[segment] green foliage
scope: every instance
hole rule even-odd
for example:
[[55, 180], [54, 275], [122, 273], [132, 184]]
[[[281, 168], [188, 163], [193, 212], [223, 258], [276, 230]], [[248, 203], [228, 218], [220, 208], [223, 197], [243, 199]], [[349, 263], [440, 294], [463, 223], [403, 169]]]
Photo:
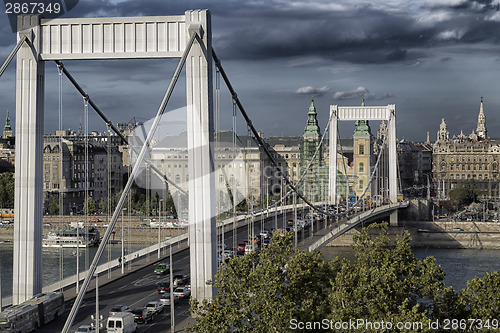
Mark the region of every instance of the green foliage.
[[[427, 323], [431, 318], [430, 314], [434, 308], [435, 302], [439, 300], [438, 296], [443, 293], [444, 286], [443, 281], [445, 275], [443, 270], [435, 264], [435, 259], [431, 257], [421, 260], [417, 259], [411, 250], [409, 231], [397, 237], [395, 243], [391, 242], [387, 234], [387, 227], [374, 226], [362, 231], [360, 235], [354, 237], [356, 261], [340, 260], [333, 261], [332, 265], [340, 268], [332, 280], [332, 287], [330, 298], [331, 320], [336, 321], [344, 321], [355, 318], [368, 318], [373, 321], [390, 321], [395, 322], [418, 321]], [[380, 228], [380, 235], [374, 238], [369, 235], [369, 229]]]
[[[373, 332], [446, 332], [451, 331], [428, 326], [429, 324], [454, 319], [462, 321], [467, 327], [462, 330], [452, 328], [452, 332], [468, 332], [471, 318], [491, 321], [500, 317], [500, 273], [494, 272], [468, 282], [467, 287], [457, 293], [452, 287], [444, 287], [443, 281], [445, 273], [441, 267], [436, 265], [433, 256], [421, 260], [415, 257], [410, 246], [410, 234], [406, 232], [392, 241], [388, 237], [386, 224], [363, 229], [359, 235], [354, 237], [355, 261], [337, 259], [325, 264], [320, 253], [293, 250], [291, 232], [282, 237], [275, 234], [270, 244], [259, 253], [252, 253], [232, 260], [217, 273], [214, 285], [219, 292], [212, 302], [191, 300], [191, 312], [196, 316], [196, 323], [187, 331], [196, 332], [291, 332], [291, 319], [301, 322], [320, 322], [324, 319], [334, 322], [346, 322], [364, 319], [372, 322], [411, 323], [421, 322], [423, 328], [406, 330], [378, 329]], [[364, 328], [351, 330], [349, 326], [341, 332], [372, 332]], [[489, 327], [483, 327], [482, 332], [490, 332]]]
[[500, 273], [496, 271], [491, 273], [487, 273], [482, 279], [477, 277], [467, 282], [467, 287], [459, 292], [459, 301], [460, 309], [466, 318], [478, 318], [484, 320], [496, 318], [500, 318]]
[[59, 213], [59, 205], [58, 201], [54, 198], [50, 201], [49, 208], [49, 214], [54, 215], [60, 214]]
[[291, 319], [306, 320], [313, 318], [324, 317], [327, 307], [327, 290], [329, 286], [330, 267], [322, 259], [320, 253], [298, 252], [292, 248], [292, 238], [291, 233], [283, 237], [278, 235], [273, 237], [271, 243], [259, 253], [252, 253], [231, 261], [217, 273], [215, 284], [219, 292], [212, 303], [205, 301], [201, 304], [196, 300], [192, 300], [191, 310], [197, 317], [196, 324], [188, 330], [195, 332], [225, 332], [229, 331], [246, 332], [287, 332]]
[[87, 210], [87, 214], [95, 214], [97, 211], [97, 206], [94, 199], [92, 197], [88, 197], [85, 204], [84, 205], [84, 211]]
[[4, 208], [14, 208], [14, 174], [10, 172], [5, 172], [0, 174], [0, 206]]
[[477, 202], [478, 198], [481, 194], [481, 191], [477, 183], [473, 180], [469, 180], [465, 181], [462, 181], [456, 184], [456, 185], [449, 193], [450, 198], [455, 201], [460, 205], [468, 205], [473, 202]]

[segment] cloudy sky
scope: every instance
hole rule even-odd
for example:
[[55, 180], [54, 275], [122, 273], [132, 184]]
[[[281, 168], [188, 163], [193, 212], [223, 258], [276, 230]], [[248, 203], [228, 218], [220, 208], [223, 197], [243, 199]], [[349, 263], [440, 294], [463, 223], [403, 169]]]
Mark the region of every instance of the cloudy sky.
[[[480, 100], [483, 95], [488, 132], [491, 137], [500, 137], [500, 95], [498, 91], [500, 68], [500, 0], [419, 0], [407, 1], [385, 0], [209, 0], [123, 0], [82, 0], [66, 17], [178, 15], [189, 9], [207, 8], [212, 12], [213, 45], [255, 126], [266, 135], [301, 135], [305, 126], [307, 110], [313, 95], [323, 131], [326, 124], [330, 105], [359, 105], [363, 94], [367, 105], [396, 104], [398, 138], [424, 141], [428, 130], [434, 141], [442, 117], [446, 119], [451, 135], [471, 132], [476, 126]], [[169, 60], [64, 62], [70, 71], [113, 122], [145, 121], [155, 114], [170, 80], [177, 61]], [[58, 122], [58, 76], [54, 63], [46, 63], [46, 133], [55, 130]], [[83, 120], [83, 101], [65, 79], [63, 85], [63, 127], [76, 129]], [[15, 68], [14, 62], [0, 79], [0, 124], [7, 110], [15, 114]], [[15, 44], [15, 34], [11, 31], [6, 14], [0, 14], [0, 58], [5, 59]], [[232, 111], [230, 97], [222, 90], [221, 97], [221, 129], [230, 129]], [[181, 80], [168, 110], [185, 106], [185, 89]], [[105, 126], [93, 114], [89, 122], [92, 129], [103, 131]], [[353, 124], [343, 124], [340, 129], [342, 136], [352, 135]], [[239, 119], [238, 132], [247, 133], [243, 123]], [[373, 133], [379, 124], [372, 124]]]

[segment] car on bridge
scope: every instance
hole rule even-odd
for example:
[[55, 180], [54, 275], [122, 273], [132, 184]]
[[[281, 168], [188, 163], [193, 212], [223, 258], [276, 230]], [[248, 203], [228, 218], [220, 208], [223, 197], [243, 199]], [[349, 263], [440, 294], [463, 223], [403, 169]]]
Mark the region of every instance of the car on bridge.
[[77, 333], [96, 333], [96, 330], [90, 325], [82, 325], [74, 332]]
[[163, 312], [164, 306], [162, 302], [158, 301], [149, 301], [145, 306], [146, 309], [153, 315], [159, 314], [159, 313]]
[[148, 321], [152, 320], [152, 314], [147, 308], [143, 307], [144, 308], [134, 308], [131, 312], [134, 316], [134, 320], [136, 323], [147, 324]]
[[178, 274], [177, 274], [173, 276], [173, 287], [184, 286], [190, 283], [190, 279], [188, 275]]
[[109, 316], [112, 316], [116, 314], [116, 313], [123, 312], [130, 312], [131, 309], [128, 306], [124, 305], [115, 305], [110, 309], [109, 314]]
[[[160, 302], [162, 302], [164, 306], [170, 306], [171, 304], [171, 294], [169, 293], [164, 293], [160, 299]], [[173, 295], [174, 304], [179, 302], [179, 298], [180, 297], [174, 294]]]
[[187, 287], [179, 287], [175, 289], [173, 293], [179, 297], [182, 298], [189, 298], [189, 297], [191, 293], [190, 289]]
[[170, 267], [170, 265], [166, 263], [161, 263], [155, 268], [154, 273], [158, 275], [163, 275], [169, 273]]
[[157, 290], [159, 294], [163, 294], [169, 292], [170, 292], [170, 282], [160, 282], [159, 281]]

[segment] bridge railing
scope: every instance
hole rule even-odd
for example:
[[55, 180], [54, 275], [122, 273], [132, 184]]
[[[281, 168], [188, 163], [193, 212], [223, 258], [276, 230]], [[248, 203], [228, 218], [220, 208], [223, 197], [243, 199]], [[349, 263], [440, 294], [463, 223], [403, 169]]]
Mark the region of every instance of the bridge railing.
[[368, 219], [380, 214], [390, 211], [395, 209], [408, 207], [410, 201], [402, 201], [404, 202], [393, 203], [377, 207], [359, 214], [344, 223], [341, 224], [337, 227], [333, 228], [331, 232], [329, 232], [320, 238], [315, 242], [308, 247], [308, 251], [313, 251], [317, 250], [321, 248], [326, 244], [353, 228], [357, 226]]

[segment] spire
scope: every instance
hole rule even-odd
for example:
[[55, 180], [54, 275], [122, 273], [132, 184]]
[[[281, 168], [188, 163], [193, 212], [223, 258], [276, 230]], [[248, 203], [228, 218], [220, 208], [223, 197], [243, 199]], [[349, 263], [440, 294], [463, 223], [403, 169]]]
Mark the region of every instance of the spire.
[[478, 138], [478, 140], [483, 140], [487, 138], [487, 131], [485, 122], [485, 118], [483, 104], [483, 97], [481, 97], [480, 107], [480, 111], [478, 117], [478, 121], [477, 125], [476, 134]]
[[3, 132], [3, 137], [5, 138], [14, 136], [13, 135], [13, 133], [10, 122], [10, 116], [8, 110], [7, 113], [6, 120]]
[[[354, 135], [367, 135], [371, 136], [371, 130], [369, 124], [367, 120], [358, 120], [355, 122], [355, 126]], [[361, 106], [364, 107], [365, 105], [364, 98], [364, 94], [362, 98], [362, 102]]]
[[436, 142], [441, 141], [445, 141], [449, 140], [449, 133], [447, 130], [447, 126], [443, 117], [440, 125], [440, 129], [437, 133], [437, 138]]
[[320, 130], [317, 119], [317, 114], [316, 109], [314, 103], [314, 99], [312, 96], [311, 102], [308, 113], [308, 118], [306, 126], [304, 132], [303, 136], [311, 138], [312, 137], [319, 137], [320, 135]]

